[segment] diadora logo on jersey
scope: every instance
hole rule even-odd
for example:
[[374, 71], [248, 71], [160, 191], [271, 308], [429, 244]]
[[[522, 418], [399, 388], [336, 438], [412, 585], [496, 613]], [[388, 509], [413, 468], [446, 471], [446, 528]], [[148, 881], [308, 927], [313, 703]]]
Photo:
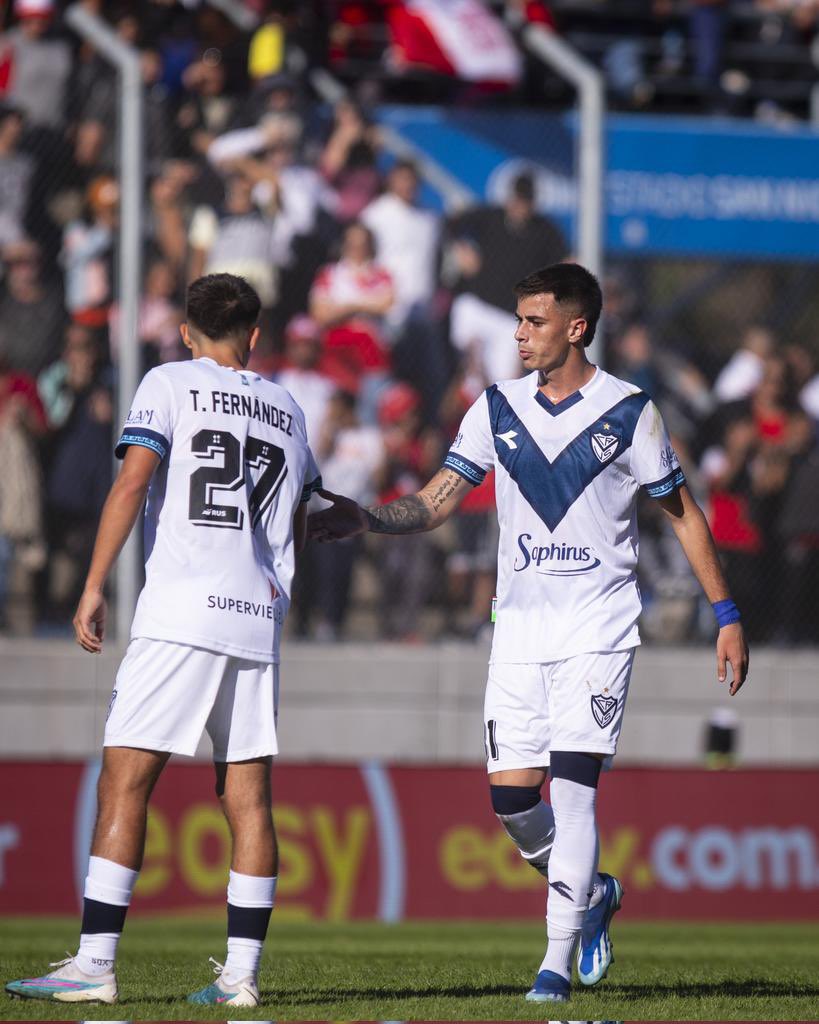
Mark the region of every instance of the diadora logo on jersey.
[[616, 711], [618, 702], [615, 698], [603, 695], [593, 695], [591, 698], [591, 706], [594, 717], [601, 729], [606, 727], [612, 720]]
[[612, 458], [619, 447], [619, 439], [616, 435], [609, 433], [610, 427], [608, 423], [603, 423], [603, 432], [596, 432], [591, 435], [591, 445], [593, 453], [601, 463], [606, 463]]
[[514, 431], [511, 430], [504, 433], [497, 434], [496, 436], [506, 444], [510, 450], [514, 450], [518, 447], [514, 439], [518, 434]]
[[[576, 576], [593, 570], [601, 564], [600, 559], [595, 557], [591, 547], [556, 543], [541, 545], [531, 545], [532, 536], [527, 533], [519, 535], [517, 543], [520, 553], [516, 558], [513, 568], [515, 572], [520, 572], [533, 565], [540, 574], [555, 576]], [[540, 567], [546, 562], [546, 568]]]

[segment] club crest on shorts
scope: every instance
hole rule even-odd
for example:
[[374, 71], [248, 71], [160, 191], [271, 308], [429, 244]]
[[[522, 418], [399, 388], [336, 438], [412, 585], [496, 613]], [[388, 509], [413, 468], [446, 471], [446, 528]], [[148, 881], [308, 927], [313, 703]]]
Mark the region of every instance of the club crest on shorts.
[[599, 695], [592, 695], [591, 700], [591, 706], [594, 717], [601, 729], [606, 727], [610, 723], [614, 716], [618, 703], [617, 699], [609, 696]]
[[593, 453], [601, 463], [606, 463], [612, 458], [619, 447], [619, 439], [616, 435], [598, 432], [591, 435], [591, 445]]

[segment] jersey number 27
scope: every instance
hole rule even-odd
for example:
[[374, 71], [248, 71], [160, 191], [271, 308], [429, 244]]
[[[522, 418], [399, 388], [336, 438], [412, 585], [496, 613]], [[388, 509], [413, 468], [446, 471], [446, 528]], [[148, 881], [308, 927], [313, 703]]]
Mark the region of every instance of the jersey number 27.
[[195, 434], [191, 442], [191, 451], [198, 458], [211, 464], [200, 467], [191, 474], [189, 496], [189, 519], [194, 525], [235, 529], [242, 529], [244, 522], [244, 512], [240, 505], [222, 504], [216, 500], [219, 491], [237, 491], [244, 487], [251, 468], [263, 470], [247, 496], [247, 508], [253, 530], [277, 494], [287, 474], [284, 450], [271, 443], [252, 436], [247, 437], [243, 454], [241, 442], [229, 432], [205, 429]]

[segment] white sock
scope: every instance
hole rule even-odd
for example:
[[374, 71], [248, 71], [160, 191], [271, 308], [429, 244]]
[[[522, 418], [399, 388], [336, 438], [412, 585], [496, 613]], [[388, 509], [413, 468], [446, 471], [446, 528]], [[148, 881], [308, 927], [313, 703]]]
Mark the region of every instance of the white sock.
[[104, 975], [113, 971], [116, 954], [125, 916], [138, 875], [137, 871], [101, 857], [91, 856], [89, 860], [88, 875], [85, 881], [83, 923], [79, 949], [75, 959], [76, 964], [84, 973], [94, 976]]
[[548, 940], [546, 953], [539, 969], [553, 971], [570, 981], [579, 937], [579, 931], [567, 931], [557, 926], [551, 925], [547, 923], [547, 936]]
[[88, 872], [85, 883], [84, 896], [95, 901], [122, 906], [129, 906], [134, 886], [138, 876], [138, 871], [128, 868], [113, 861], [92, 855], [89, 859]]
[[548, 946], [542, 969], [549, 969], [570, 980], [574, 952], [592, 892], [598, 854], [598, 840], [595, 816], [596, 789], [562, 778], [554, 778], [550, 786], [551, 803], [555, 818], [555, 837], [549, 864], [549, 893], [547, 907], [547, 926]]
[[221, 976], [226, 985], [231, 986], [250, 976], [257, 980], [263, 947], [263, 940], [257, 940], [246, 938], [228, 937], [227, 944], [227, 956], [223, 971]]
[[228, 927], [227, 956], [221, 978], [229, 986], [249, 977], [257, 978], [264, 940], [271, 911], [274, 904], [277, 878], [245, 875], [231, 870], [227, 894], [228, 910]]
[[80, 946], [74, 959], [77, 966], [86, 974], [93, 976], [100, 976], [113, 972], [119, 940], [122, 932], [110, 933], [81, 933]]

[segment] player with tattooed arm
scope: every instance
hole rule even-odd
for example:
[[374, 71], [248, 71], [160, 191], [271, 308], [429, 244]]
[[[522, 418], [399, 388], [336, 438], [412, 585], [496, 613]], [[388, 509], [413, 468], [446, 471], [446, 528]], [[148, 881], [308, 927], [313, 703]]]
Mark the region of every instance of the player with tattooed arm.
[[[661, 505], [716, 615], [717, 678], [724, 683], [731, 665], [730, 694], [735, 695], [747, 676], [748, 652], [738, 611], [730, 596], [705, 517], [690, 493], [658, 409], [648, 395], [589, 362], [585, 350], [593, 338], [603, 302], [597, 280], [576, 264], [558, 264], [533, 273], [517, 284], [517, 347], [527, 375], [491, 385], [467, 412], [441, 470], [420, 491], [379, 507], [362, 508], [346, 498], [320, 491], [332, 507], [308, 517], [308, 537], [328, 542], [366, 531], [399, 534], [435, 529], [453, 513], [464, 496], [494, 468], [500, 532], [495, 626], [485, 699], [485, 739], [492, 806], [525, 860], [548, 879], [547, 950], [527, 1000], [563, 1002], [569, 998], [574, 961], [582, 984], [595, 985], [605, 976], [613, 959], [609, 927], [624, 895], [618, 879], [597, 871], [596, 795], [600, 771], [611, 764], [621, 729], [642, 607], [635, 573], [638, 549], [636, 502], [641, 487]], [[547, 775], [550, 779], [550, 804], [540, 797]]]

